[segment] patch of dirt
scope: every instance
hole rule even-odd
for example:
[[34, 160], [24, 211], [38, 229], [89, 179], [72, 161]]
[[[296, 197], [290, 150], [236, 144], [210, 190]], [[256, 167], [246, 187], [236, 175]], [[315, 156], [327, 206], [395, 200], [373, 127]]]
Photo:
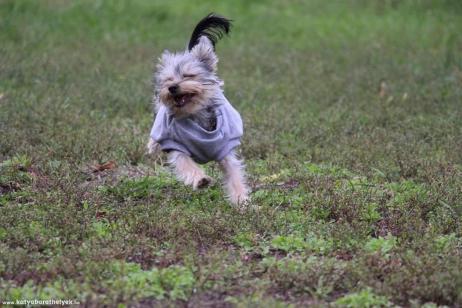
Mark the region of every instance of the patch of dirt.
[[290, 290], [282, 288], [275, 286], [271, 286], [266, 290], [265, 294], [270, 297], [286, 303], [295, 305], [295, 307], [309, 307], [313, 306], [318, 307], [322, 307], [318, 301], [311, 296], [307, 294], [301, 294], [299, 293], [295, 294]]
[[224, 308], [236, 306], [231, 303], [224, 301], [228, 295], [224, 293], [220, 293], [211, 291], [206, 291], [208, 292], [204, 292], [197, 294], [193, 295], [186, 304], [185, 307], [198, 307], [219, 308], [224, 307]]
[[10, 193], [15, 191], [20, 190], [20, 186], [19, 183], [14, 182], [10, 182], [8, 183], [0, 183], [0, 195]]
[[292, 179], [290, 180], [282, 183], [278, 183], [277, 185], [282, 188], [288, 190], [296, 188], [299, 186], [300, 182], [296, 180]]
[[38, 169], [32, 166], [28, 169], [29, 174], [31, 175], [34, 180], [34, 187], [39, 189], [42, 190], [49, 190], [50, 186], [51, 186], [50, 179], [46, 176], [41, 173]]
[[262, 260], [264, 256], [260, 253], [256, 252], [249, 252], [251, 253], [246, 253], [242, 255], [241, 259], [243, 262], [247, 262], [260, 261]]
[[337, 260], [349, 261], [353, 259], [353, 257], [354, 257], [352, 253], [347, 251], [338, 251], [334, 253]]
[[180, 258], [177, 253], [173, 252], [169, 252], [164, 255], [156, 255], [150, 250], [142, 248], [137, 251], [133, 251], [133, 253], [125, 259], [129, 262], [139, 263], [143, 270], [147, 270], [153, 267], [162, 268], [168, 267], [172, 265], [180, 263]]
[[115, 184], [124, 178], [131, 178], [131, 179], [144, 177], [154, 174], [154, 169], [148, 166], [144, 165], [133, 166], [131, 165], [127, 166], [125, 165], [121, 166], [117, 166], [116, 161], [109, 161], [103, 164], [92, 164], [88, 166], [83, 167], [81, 171], [86, 176], [86, 180], [78, 186], [82, 189], [89, 190], [94, 189], [102, 185], [111, 185]]
[[36, 284], [46, 283], [55, 279], [56, 275], [55, 273], [47, 272], [41, 272], [33, 270], [32, 271], [28, 271], [24, 270], [19, 273], [15, 274], [11, 273], [7, 273], [3, 275], [3, 278], [7, 280], [14, 280], [17, 284], [21, 286], [25, 284], [27, 281], [31, 280]]
[[387, 277], [393, 273], [397, 273], [403, 270], [403, 264], [401, 259], [395, 256], [389, 258], [385, 258], [377, 253], [366, 257], [365, 263], [369, 270], [374, 276], [378, 281], [383, 282], [387, 279]]
[[250, 185], [255, 189], [253, 190], [259, 189], [278, 188], [286, 190], [290, 190], [296, 188], [300, 185], [299, 181], [294, 179], [290, 179], [290, 180], [284, 182], [270, 183], [254, 183], [254, 185]]
[[374, 235], [377, 237], [384, 237], [388, 235], [390, 233], [395, 236], [399, 235], [400, 231], [398, 227], [391, 222], [390, 220], [385, 218], [379, 221], [375, 224], [375, 228]]
[[278, 260], [279, 260], [287, 256], [288, 253], [285, 251], [280, 249], [270, 248], [269, 253]]
[[153, 307], [181, 307], [188, 308], [192, 307], [217, 308], [221, 308], [236, 307], [231, 303], [225, 301], [226, 297], [230, 294], [210, 291], [205, 292], [197, 293], [190, 297], [188, 301], [177, 300], [173, 302], [173, 306], [171, 301], [160, 301], [153, 298], [149, 298], [143, 299], [138, 302], [134, 304], [130, 304], [129, 307], [144, 307], [148, 308]]
[[[136, 303], [129, 304], [128, 307], [146, 308], [157, 307], [166, 307], [165, 303], [162, 302], [153, 298], [152, 299], [148, 298], [144, 299], [143, 299]], [[177, 306], [176, 303], [175, 306]], [[178, 306], [182, 307], [179, 305], [178, 305]]]

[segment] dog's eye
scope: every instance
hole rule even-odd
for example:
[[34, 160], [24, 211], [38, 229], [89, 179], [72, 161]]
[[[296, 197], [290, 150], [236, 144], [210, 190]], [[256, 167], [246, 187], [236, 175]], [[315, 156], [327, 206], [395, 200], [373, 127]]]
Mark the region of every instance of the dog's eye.
[[183, 77], [186, 78], [193, 78], [197, 75], [191, 74], [183, 74]]
[[173, 81], [173, 77], [168, 77], [170, 78], [166, 78], [165, 81], [168, 82]]

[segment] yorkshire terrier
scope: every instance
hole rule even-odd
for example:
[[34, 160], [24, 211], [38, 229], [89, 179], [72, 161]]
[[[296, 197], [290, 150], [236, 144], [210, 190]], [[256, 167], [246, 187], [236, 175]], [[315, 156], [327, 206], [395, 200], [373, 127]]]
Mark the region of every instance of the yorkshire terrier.
[[240, 144], [240, 139], [243, 134], [243, 124], [240, 115], [227, 100], [223, 93], [223, 81], [217, 77], [217, 67], [218, 59], [215, 53], [215, 45], [224, 35], [229, 33], [232, 21], [224, 17], [211, 13], [200, 21], [196, 26], [191, 36], [188, 47], [185, 51], [176, 53], [164, 51], [157, 66], [157, 71], [154, 76], [155, 89], [154, 100], [156, 111], [156, 115], [150, 135], [148, 149], [150, 153], [167, 152], [169, 162], [173, 167], [178, 179], [195, 189], [204, 188], [211, 184], [211, 179], [198, 164], [204, 164], [211, 161], [218, 161], [224, 173], [224, 187], [232, 204], [241, 206], [247, 202], [249, 190], [246, 181], [243, 162], [236, 153], [236, 149]]

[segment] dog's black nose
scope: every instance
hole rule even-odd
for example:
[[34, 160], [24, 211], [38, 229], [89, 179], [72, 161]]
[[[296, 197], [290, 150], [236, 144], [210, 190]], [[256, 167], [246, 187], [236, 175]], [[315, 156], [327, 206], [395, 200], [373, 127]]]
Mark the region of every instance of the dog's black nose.
[[176, 94], [176, 91], [177, 93], [179, 87], [177, 86], [179, 85], [172, 85], [174, 86], [170, 86], [168, 89], [171, 94]]

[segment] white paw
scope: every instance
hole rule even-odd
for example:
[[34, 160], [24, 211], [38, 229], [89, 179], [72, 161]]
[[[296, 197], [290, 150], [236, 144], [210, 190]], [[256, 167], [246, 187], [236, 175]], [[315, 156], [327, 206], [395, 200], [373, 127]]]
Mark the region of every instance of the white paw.
[[243, 191], [239, 192], [235, 192], [230, 194], [229, 197], [230, 202], [234, 205], [240, 207], [245, 207], [245, 206], [250, 200], [250, 199], [246, 191]]
[[160, 144], [155, 141], [151, 138], [150, 137], [147, 146], [146, 144], [147, 152], [148, 154], [153, 155], [158, 155], [161, 151]]
[[243, 213], [252, 212], [256, 212], [260, 210], [260, 207], [252, 202], [251, 198], [247, 195], [243, 195], [245, 196], [239, 196], [237, 202], [235, 199], [234, 203], [231, 199], [230, 201], [233, 202], [233, 207], [239, 212], [243, 214]]

